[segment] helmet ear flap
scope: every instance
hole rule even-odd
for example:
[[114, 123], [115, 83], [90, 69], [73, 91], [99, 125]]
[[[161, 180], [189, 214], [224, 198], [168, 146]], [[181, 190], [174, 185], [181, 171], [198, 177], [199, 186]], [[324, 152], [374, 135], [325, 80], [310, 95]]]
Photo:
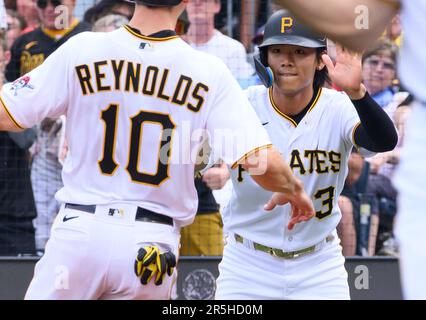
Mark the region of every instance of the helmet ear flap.
[[259, 48], [259, 56], [260, 60], [265, 67], [268, 67], [267, 56], [267, 47], [263, 48]]
[[264, 85], [264, 86], [268, 88], [272, 86], [274, 77], [273, 78], [273, 73], [271, 68], [268, 65], [266, 61], [266, 57], [265, 50], [260, 49], [258, 54], [254, 54], [254, 63], [256, 71], [257, 74]]

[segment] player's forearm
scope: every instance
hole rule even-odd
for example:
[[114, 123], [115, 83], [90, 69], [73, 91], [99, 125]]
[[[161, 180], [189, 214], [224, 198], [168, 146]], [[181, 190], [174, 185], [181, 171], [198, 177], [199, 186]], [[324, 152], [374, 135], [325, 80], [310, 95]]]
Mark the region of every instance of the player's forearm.
[[385, 152], [394, 149], [398, 141], [398, 135], [395, 127], [392, 121], [383, 109], [371, 98], [367, 92], [366, 92], [363, 98], [356, 100], [352, 100], [361, 121], [361, 125], [356, 128], [354, 136], [355, 142], [357, 145], [373, 152]]
[[293, 175], [293, 173], [288, 165], [282, 158], [279, 152], [274, 149], [265, 149], [261, 154], [257, 154], [250, 157], [247, 160], [243, 165], [243, 167], [260, 186], [269, 191], [285, 193], [290, 197], [293, 197], [303, 191], [303, 183]]
[[398, 0], [346, 0], [342, 1], [330, 0], [313, 1], [311, 0], [278, 0], [279, 3], [295, 13], [296, 16], [313, 28], [345, 46], [354, 50], [360, 51], [365, 49], [379, 37], [392, 18], [397, 13]]

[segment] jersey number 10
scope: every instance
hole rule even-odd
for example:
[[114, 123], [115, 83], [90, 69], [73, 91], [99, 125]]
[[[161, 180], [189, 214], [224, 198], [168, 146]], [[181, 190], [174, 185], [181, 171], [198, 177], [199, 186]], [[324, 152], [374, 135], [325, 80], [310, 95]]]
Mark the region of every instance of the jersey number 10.
[[[172, 130], [176, 127], [168, 114], [156, 113], [148, 111], [142, 110], [138, 114], [131, 118], [131, 127], [129, 157], [126, 168], [133, 182], [157, 186], [169, 178], [168, 171], [170, 156], [170, 151], [172, 135]], [[162, 125], [162, 134], [158, 154], [157, 170], [154, 174], [148, 173], [140, 172], [138, 168], [141, 140], [142, 127], [144, 122], [158, 124]], [[101, 111], [101, 118], [105, 123], [105, 132], [103, 152], [103, 157], [98, 163], [100, 169], [103, 174], [109, 175], [113, 175], [119, 166], [114, 159], [114, 155], [116, 140], [119, 104], [110, 104], [107, 109]]]

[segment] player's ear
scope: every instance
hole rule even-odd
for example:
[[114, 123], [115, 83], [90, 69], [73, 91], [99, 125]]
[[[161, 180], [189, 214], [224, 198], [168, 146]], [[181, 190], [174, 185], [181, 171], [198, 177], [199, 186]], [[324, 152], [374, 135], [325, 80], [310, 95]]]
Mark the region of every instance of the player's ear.
[[323, 51], [318, 51], [317, 54], [317, 63], [316, 70], [321, 71], [325, 66], [325, 65], [321, 57], [322, 57], [323, 54], [327, 54], [327, 50], [321, 50]]

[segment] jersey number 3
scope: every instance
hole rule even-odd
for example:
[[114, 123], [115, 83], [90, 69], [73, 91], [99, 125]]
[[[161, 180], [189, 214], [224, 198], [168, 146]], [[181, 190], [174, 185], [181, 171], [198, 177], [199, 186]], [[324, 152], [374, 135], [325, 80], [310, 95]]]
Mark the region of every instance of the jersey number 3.
[[323, 189], [319, 189], [314, 195], [315, 199], [321, 199], [322, 201], [322, 205], [327, 208], [325, 208], [325, 211], [316, 211], [316, 216], [318, 219], [322, 219], [328, 216], [332, 213], [333, 208], [333, 204], [335, 187], [331, 186], [330, 187]]
[[[172, 133], [175, 126], [168, 114], [156, 113], [145, 111], [141, 111], [131, 119], [131, 126], [129, 156], [128, 163], [126, 168], [133, 182], [158, 186], [169, 177], [168, 171]], [[101, 172], [107, 175], [113, 175], [119, 165], [114, 159], [114, 155], [116, 140], [118, 116], [118, 112], [119, 106], [115, 104], [110, 104], [107, 109], [101, 111], [101, 118], [105, 123], [105, 132], [103, 152], [103, 158], [98, 162]], [[138, 168], [141, 141], [143, 132], [142, 128], [144, 123], [158, 124], [162, 126], [161, 142], [158, 149], [157, 171], [153, 174], [149, 173], [140, 172]]]

